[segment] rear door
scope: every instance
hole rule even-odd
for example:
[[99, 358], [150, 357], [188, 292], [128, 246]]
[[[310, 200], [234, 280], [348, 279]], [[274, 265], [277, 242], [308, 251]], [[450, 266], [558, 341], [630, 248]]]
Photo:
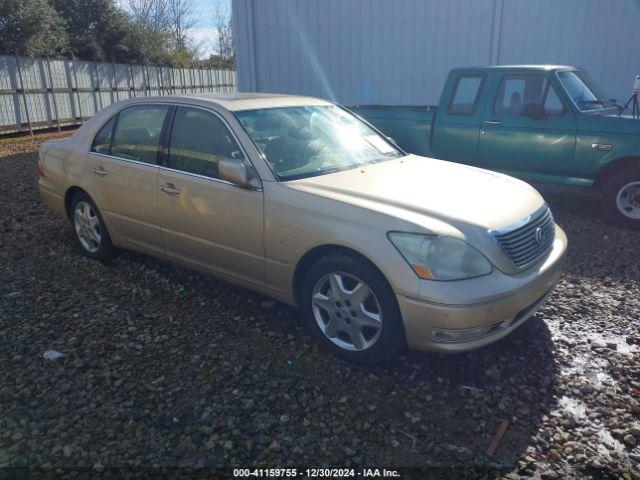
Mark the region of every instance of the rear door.
[[263, 196], [261, 191], [239, 187], [219, 178], [218, 171], [218, 161], [225, 157], [248, 160], [237, 140], [223, 119], [211, 110], [196, 107], [178, 106], [175, 110], [172, 126], [168, 135], [168, 146], [159, 175], [159, 205], [164, 246], [168, 254], [196, 265], [243, 280], [264, 285], [263, 208]]
[[480, 126], [482, 118], [482, 107], [486, 99], [487, 85], [487, 76], [483, 73], [477, 72], [475, 73], [461, 73], [449, 79], [442, 94], [442, 101], [438, 108], [432, 132], [432, 150], [435, 157], [462, 163], [475, 164]]
[[485, 107], [478, 149], [478, 164], [487, 168], [506, 172], [526, 179], [555, 181], [554, 177], [567, 175], [570, 170], [576, 139], [576, 124], [574, 114], [564, 103], [558, 92], [557, 88], [545, 72], [505, 74], [499, 82], [492, 86], [491, 102]]
[[92, 181], [90, 194], [101, 211], [111, 233], [119, 244], [133, 246], [143, 250], [162, 251], [162, 243], [157, 201], [158, 161], [161, 134], [166, 117], [170, 107], [166, 105], [137, 105], [123, 109], [104, 125], [93, 141], [90, 157], [92, 176]]

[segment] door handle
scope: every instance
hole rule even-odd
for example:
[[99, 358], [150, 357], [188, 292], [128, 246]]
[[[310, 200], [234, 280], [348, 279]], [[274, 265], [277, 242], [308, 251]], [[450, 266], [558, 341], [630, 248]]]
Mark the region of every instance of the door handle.
[[175, 187], [176, 186], [170, 183], [166, 183], [168, 184], [161, 185], [160, 188], [161, 191], [169, 195], [178, 195], [181, 191]]
[[99, 176], [103, 176], [107, 175], [107, 173], [102, 166], [99, 166], [95, 168], [94, 167], [93, 171], [95, 174]]
[[487, 125], [500, 125], [501, 123], [501, 121], [497, 120], [486, 120], [483, 122]]

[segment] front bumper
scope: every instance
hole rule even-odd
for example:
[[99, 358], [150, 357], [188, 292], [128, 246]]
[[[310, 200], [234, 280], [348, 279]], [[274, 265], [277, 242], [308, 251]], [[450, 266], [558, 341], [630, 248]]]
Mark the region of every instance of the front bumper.
[[[413, 349], [446, 352], [460, 352], [479, 348], [502, 339], [524, 323], [541, 307], [559, 279], [566, 254], [567, 238], [561, 228], [557, 227], [553, 249], [542, 262], [517, 275], [510, 276], [496, 270], [489, 276], [457, 282], [450, 282], [431, 297], [417, 299], [397, 294], [408, 346]], [[437, 283], [425, 281], [426, 285], [421, 291], [428, 293], [430, 284]], [[473, 302], [464, 301], [473, 297]], [[463, 299], [458, 303], [457, 298]]]

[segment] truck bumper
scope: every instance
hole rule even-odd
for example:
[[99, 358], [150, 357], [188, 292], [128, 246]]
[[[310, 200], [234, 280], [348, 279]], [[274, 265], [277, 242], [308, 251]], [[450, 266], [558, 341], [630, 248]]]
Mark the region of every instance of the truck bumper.
[[[473, 282], [492, 282], [495, 286], [495, 291], [486, 301], [462, 305], [449, 302], [410, 298], [402, 295], [397, 295], [398, 301], [402, 316], [408, 346], [413, 349], [442, 352], [461, 352], [479, 348], [504, 338], [528, 320], [545, 302], [559, 279], [566, 255], [567, 241], [566, 236], [560, 228], [556, 226], [556, 237], [552, 250], [543, 261], [522, 274], [517, 280], [515, 289], [513, 277], [507, 282], [501, 282], [502, 272], [495, 272], [488, 276], [465, 281], [464, 288], [473, 288]], [[500, 289], [503, 284], [510, 285], [507, 289]]]

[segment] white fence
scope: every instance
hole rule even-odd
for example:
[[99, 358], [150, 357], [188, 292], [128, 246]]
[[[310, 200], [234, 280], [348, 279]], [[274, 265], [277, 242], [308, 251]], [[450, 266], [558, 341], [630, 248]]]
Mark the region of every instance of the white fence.
[[132, 97], [158, 95], [213, 92], [237, 92], [236, 72], [231, 70], [198, 68], [180, 68], [82, 61], [73, 59], [58, 60], [43, 58], [0, 56], [0, 134], [51, 128], [80, 124], [95, 113], [113, 102]]

